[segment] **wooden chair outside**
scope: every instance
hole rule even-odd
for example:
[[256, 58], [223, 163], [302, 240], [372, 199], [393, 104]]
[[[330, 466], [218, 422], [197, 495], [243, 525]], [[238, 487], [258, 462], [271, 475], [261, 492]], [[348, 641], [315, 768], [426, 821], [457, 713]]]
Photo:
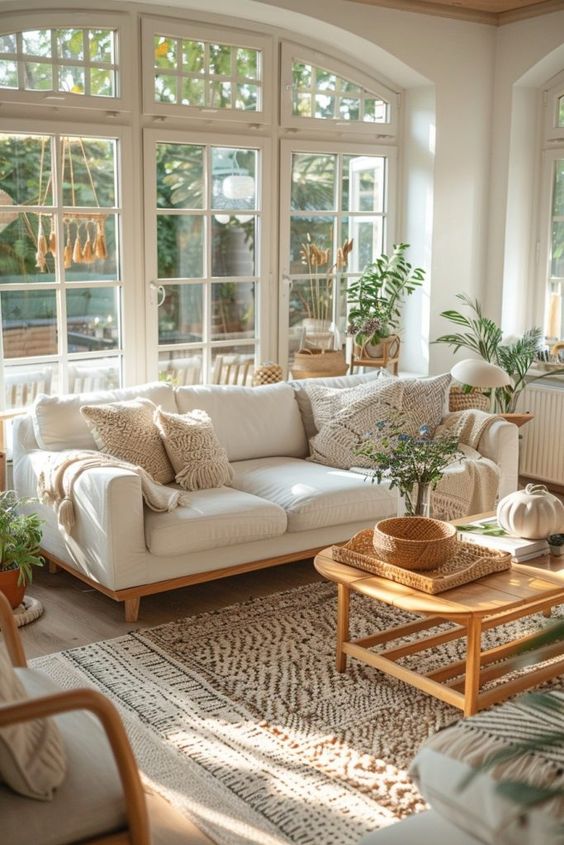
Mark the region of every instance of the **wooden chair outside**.
[[21, 372], [10, 372], [9, 367], [4, 376], [5, 404], [6, 409], [24, 408], [33, 402], [37, 395], [41, 393], [51, 394], [52, 368], [47, 366], [33, 371]]
[[160, 377], [170, 381], [175, 387], [188, 386], [201, 384], [202, 378], [202, 360], [201, 356], [192, 356], [183, 358], [172, 358], [165, 366], [161, 366], [159, 373]]
[[110, 365], [95, 367], [82, 366], [78, 365], [69, 367], [69, 392], [73, 394], [112, 389], [119, 387], [119, 372], [115, 364]]
[[218, 354], [215, 358], [212, 377], [212, 383], [216, 384], [237, 385], [252, 385], [252, 378], [254, 370], [254, 354]]

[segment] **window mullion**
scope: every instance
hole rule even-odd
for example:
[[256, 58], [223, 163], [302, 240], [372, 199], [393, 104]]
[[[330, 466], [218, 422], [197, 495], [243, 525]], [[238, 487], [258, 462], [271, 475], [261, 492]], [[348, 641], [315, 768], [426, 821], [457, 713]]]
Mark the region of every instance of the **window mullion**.
[[53, 135], [51, 140], [52, 148], [52, 168], [53, 194], [57, 224], [57, 246], [55, 260], [55, 276], [57, 296], [58, 347], [60, 359], [59, 367], [60, 389], [63, 393], [68, 391], [68, 369], [67, 362], [68, 346], [67, 323], [66, 293], [64, 259], [64, 246], [66, 239], [63, 208], [62, 151], [62, 135]]

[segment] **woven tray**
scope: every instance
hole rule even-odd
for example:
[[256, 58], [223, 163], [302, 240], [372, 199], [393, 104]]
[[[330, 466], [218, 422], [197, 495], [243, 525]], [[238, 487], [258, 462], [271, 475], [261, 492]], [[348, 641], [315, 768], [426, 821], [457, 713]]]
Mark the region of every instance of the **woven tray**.
[[491, 574], [509, 569], [511, 565], [511, 557], [510, 553], [490, 549], [474, 543], [459, 541], [454, 555], [439, 568], [423, 572], [410, 570], [379, 560], [375, 555], [372, 529], [367, 529], [356, 534], [345, 545], [336, 545], [332, 547], [333, 560], [346, 564], [429, 594], [437, 594], [454, 588]]

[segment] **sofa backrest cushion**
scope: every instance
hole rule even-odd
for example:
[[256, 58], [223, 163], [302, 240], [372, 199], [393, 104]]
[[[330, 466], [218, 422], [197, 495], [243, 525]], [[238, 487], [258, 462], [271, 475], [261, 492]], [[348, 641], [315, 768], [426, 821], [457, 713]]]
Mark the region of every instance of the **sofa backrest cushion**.
[[165, 411], [174, 412], [176, 408], [173, 387], [161, 381], [140, 386], [104, 391], [98, 391], [74, 395], [52, 396], [40, 394], [32, 407], [31, 413], [36, 441], [40, 448], [52, 451], [60, 451], [68, 449], [98, 449], [97, 445], [86, 421], [80, 414], [80, 407], [87, 405], [97, 405], [139, 398], [147, 398]]
[[230, 461], [248, 460], [265, 457], [305, 457], [309, 452], [300, 414], [293, 390], [286, 382], [256, 387], [249, 387], [230, 385], [208, 385], [179, 387], [175, 390], [178, 412], [185, 413], [198, 409], [206, 411], [211, 419], [219, 441], [224, 446]]

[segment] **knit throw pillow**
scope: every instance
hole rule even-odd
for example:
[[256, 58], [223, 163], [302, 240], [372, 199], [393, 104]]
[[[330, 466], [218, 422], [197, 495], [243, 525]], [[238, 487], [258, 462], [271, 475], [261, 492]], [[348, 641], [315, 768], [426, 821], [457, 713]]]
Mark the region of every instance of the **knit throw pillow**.
[[309, 398], [315, 432], [319, 432], [326, 424], [332, 420], [337, 412], [346, 408], [358, 401], [367, 398], [375, 398], [380, 394], [385, 385], [394, 378], [384, 371], [379, 378], [370, 382], [359, 384], [349, 388], [332, 388], [310, 383], [304, 388]]
[[[393, 420], [402, 407], [403, 385], [400, 380], [391, 379], [383, 382], [379, 390], [371, 392], [335, 411], [330, 420], [322, 424], [318, 433], [310, 441], [311, 455], [310, 460], [343, 469], [349, 469], [354, 466], [361, 467], [371, 467], [370, 461], [356, 454], [356, 450], [360, 447], [368, 434], [375, 440], [378, 436], [378, 423]], [[321, 414], [325, 415], [325, 405]], [[315, 399], [313, 403], [315, 417]]]
[[175, 473], [175, 481], [186, 490], [210, 489], [230, 484], [233, 477], [233, 472], [228, 460], [227, 454], [217, 437], [210, 418], [205, 411], [197, 409], [185, 414], [166, 413], [159, 407], [155, 414], [155, 420], [163, 443]]
[[[66, 758], [62, 737], [53, 719], [36, 719], [7, 726], [0, 729], [0, 780], [17, 792], [27, 797], [46, 801], [52, 799], [55, 790], [64, 780], [66, 773]], [[26, 692], [4, 650], [0, 648], [0, 705], [11, 705], [28, 699]], [[21, 824], [26, 824], [23, 816]]]
[[135, 399], [103, 405], [82, 406], [80, 411], [90, 428], [95, 441], [101, 451], [116, 458], [141, 467], [156, 481], [164, 485], [174, 480], [174, 472], [153, 419], [156, 406], [149, 399]]

